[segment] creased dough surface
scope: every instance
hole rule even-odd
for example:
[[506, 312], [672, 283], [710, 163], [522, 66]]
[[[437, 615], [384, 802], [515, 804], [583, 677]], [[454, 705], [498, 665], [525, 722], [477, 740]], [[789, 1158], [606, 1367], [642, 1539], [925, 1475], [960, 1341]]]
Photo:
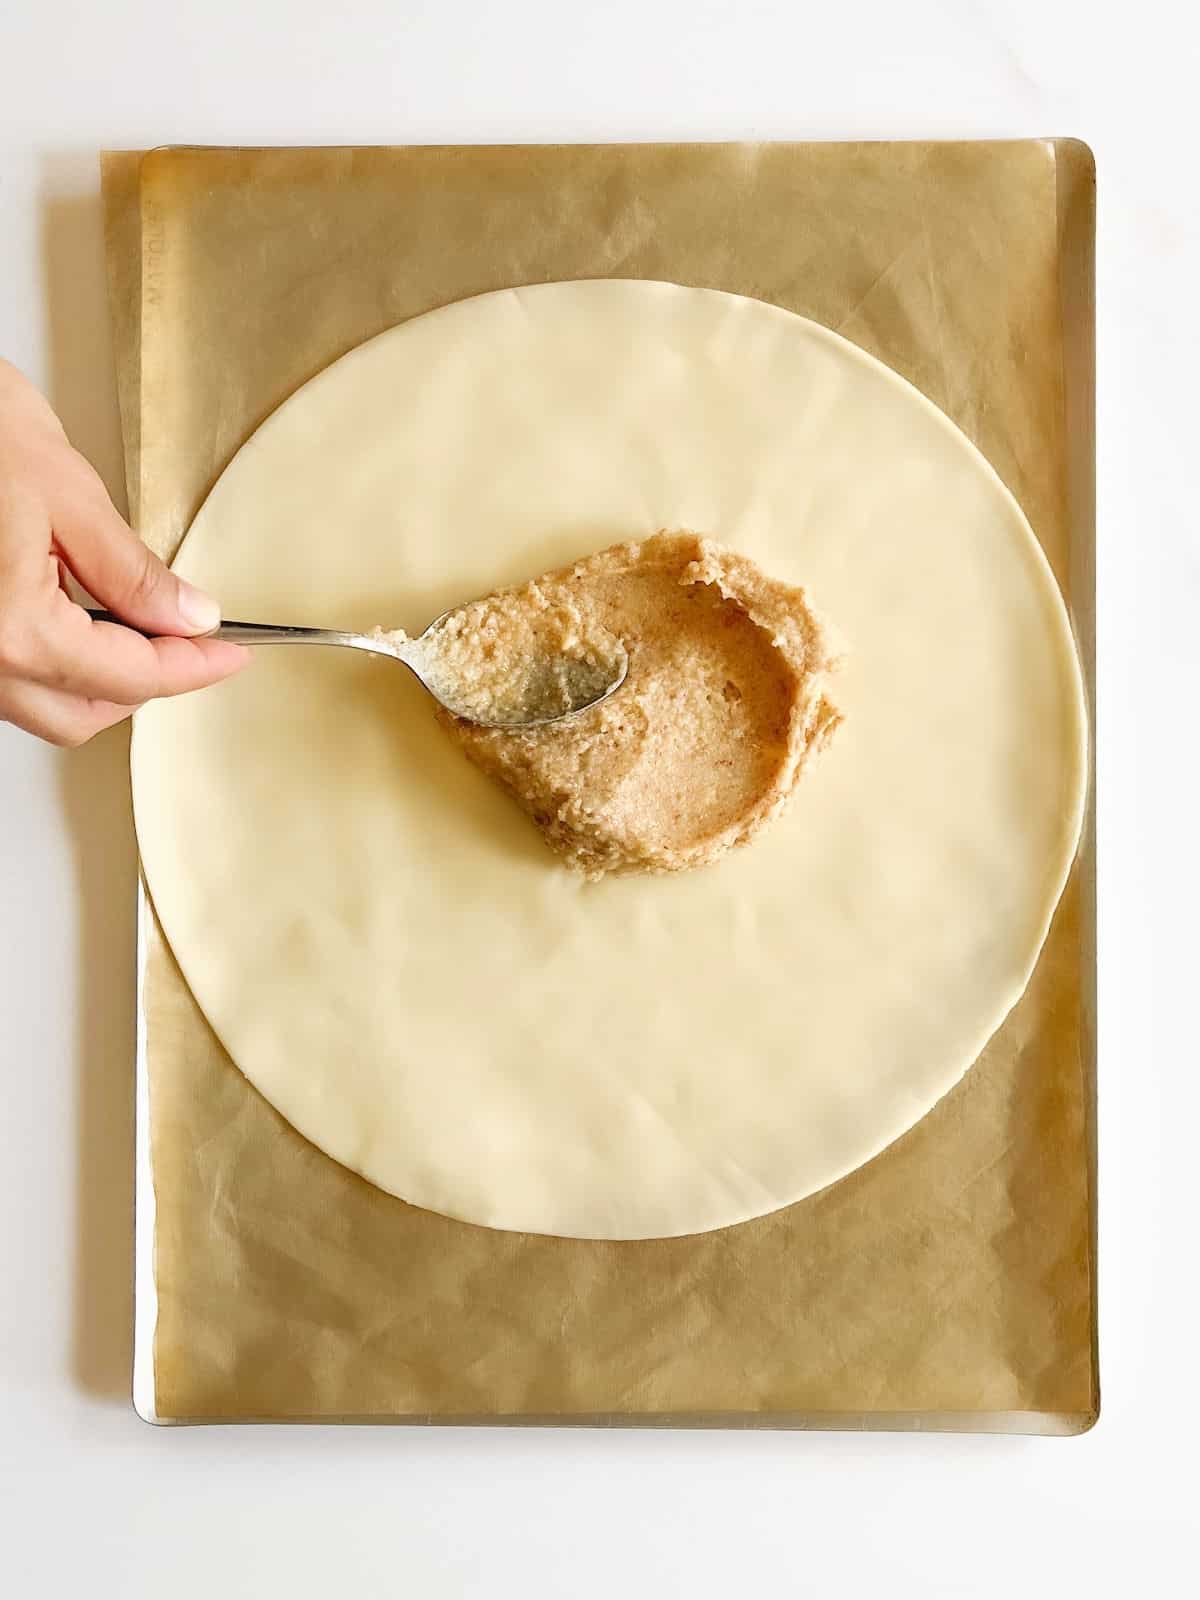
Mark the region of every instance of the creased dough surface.
[[448, 606], [666, 526], [700, 528], [816, 598], [848, 644], [835, 695], [846, 721], [770, 829], [705, 871], [588, 882], [554, 862], [524, 816], [450, 744], [403, 668], [334, 651], [264, 651], [251, 671], [215, 691], [139, 712], [132, 759], [138, 835], [149, 891], [185, 977], [240, 1069], [296, 1127], [333, 1157], [412, 1202], [489, 1226], [618, 1239], [685, 1233], [728, 1224], [803, 1197], [863, 1162], [910, 1126], [957, 1080], [1021, 993], [1076, 849], [1085, 782], [1083, 692], [1064, 606], [1036, 539], [997, 476], [940, 412], [889, 371], [816, 324], [748, 299], [670, 285], [598, 281], [499, 292], [415, 319], [353, 352], [299, 391], [242, 448], [199, 513], [176, 565], [220, 596], [228, 614], [365, 629], [383, 619], [414, 631]]

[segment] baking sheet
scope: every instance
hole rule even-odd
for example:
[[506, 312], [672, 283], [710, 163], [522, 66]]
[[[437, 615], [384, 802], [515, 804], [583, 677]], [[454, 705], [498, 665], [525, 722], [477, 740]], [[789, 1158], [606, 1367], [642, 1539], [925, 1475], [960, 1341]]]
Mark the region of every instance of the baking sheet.
[[[144, 1295], [138, 1298], [143, 1411], [162, 1419], [311, 1418], [672, 1422], [826, 1426], [952, 1426], [1077, 1431], [1097, 1414], [1093, 1250], [1091, 869], [1084, 853], [1028, 993], [961, 1085], [900, 1142], [841, 1184], [766, 1219], [696, 1239], [606, 1244], [496, 1234], [421, 1212], [373, 1189], [304, 1143], [241, 1078], [199, 1015], [146, 906], [141, 1009], [155, 1216], [153, 1362]], [[662, 277], [758, 295], [838, 328], [924, 389], [978, 443], [1029, 513], [1072, 606], [1091, 678], [1091, 163], [1079, 145], [1025, 141], [995, 145], [717, 146], [154, 152], [141, 166], [141, 443], [127, 435], [143, 535], [168, 556], [228, 455], [287, 393], [346, 349], [408, 315], [485, 288], [574, 276]], [[121, 182], [108, 170], [115, 309], [138, 303]], [[135, 340], [126, 315], [120, 349], [126, 395], [137, 382]]]

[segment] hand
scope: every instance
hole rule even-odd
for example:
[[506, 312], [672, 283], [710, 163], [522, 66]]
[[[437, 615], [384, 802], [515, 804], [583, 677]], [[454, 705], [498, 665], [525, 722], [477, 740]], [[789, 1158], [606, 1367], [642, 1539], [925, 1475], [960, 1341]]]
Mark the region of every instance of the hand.
[[[136, 537], [112, 504], [97, 473], [71, 445], [49, 404], [15, 368], [0, 360], [0, 718], [59, 745], [76, 747], [150, 698], [187, 692], [212, 684], [241, 669], [251, 653], [238, 645], [195, 637], [217, 626], [220, 611], [215, 601], [173, 575]], [[148, 638], [116, 624], [95, 622], [66, 592], [66, 572], [104, 607], [157, 637]]]

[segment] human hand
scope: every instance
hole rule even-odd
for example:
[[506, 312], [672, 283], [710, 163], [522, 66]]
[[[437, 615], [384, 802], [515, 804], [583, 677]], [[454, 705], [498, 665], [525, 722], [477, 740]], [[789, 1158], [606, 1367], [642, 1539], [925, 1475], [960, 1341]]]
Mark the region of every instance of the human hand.
[[[128, 715], [147, 699], [186, 692], [216, 683], [246, 665], [251, 653], [240, 646], [199, 637], [220, 622], [217, 603], [170, 572], [133, 533], [113, 505], [96, 471], [70, 444], [49, 403], [17, 369], [0, 360], [0, 718], [61, 746], [76, 746]], [[95, 622], [66, 592], [67, 571], [98, 602], [154, 638], [111, 623]]]

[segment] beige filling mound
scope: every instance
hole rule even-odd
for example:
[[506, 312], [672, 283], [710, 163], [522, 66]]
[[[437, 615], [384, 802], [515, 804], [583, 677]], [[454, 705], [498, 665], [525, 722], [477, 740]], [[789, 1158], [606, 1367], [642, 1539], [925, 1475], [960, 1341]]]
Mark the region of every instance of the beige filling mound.
[[[443, 723], [471, 760], [509, 792], [533, 818], [552, 847], [591, 879], [612, 872], [666, 872], [706, 865], [753, 837], [789, 800], [808, 756], [826, 743], [841, 718], [824, 691], [836, 659], [824, 629], [807, 604], [803, 591], [772, 580], [747, 558], [691, 533], [679, 532], [621, 545], [465, 609], [458, 647], [466, 661], [514, 659], [549, 627], [603, 660], [606, 640], [619, 639], [630, 653], [628, 680], [609, 700], [561, 724], [521, 731], [487, 728], [443, 714]], [[509, 675], [490, 670], [503, 691]]]

